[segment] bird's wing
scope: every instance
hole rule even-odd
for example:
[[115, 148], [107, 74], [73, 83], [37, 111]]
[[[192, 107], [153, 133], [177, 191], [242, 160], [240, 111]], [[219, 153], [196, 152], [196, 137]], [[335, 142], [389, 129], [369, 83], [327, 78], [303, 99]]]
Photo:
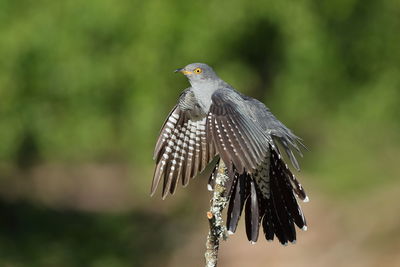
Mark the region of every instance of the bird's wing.
[[235, 91], [230, 89], [218, 89], [212, 96], [212, 102], [207, 119], [207, 134], [213, 141], [220, 156], [229, 169], [233, 165], [238, 173], [253, 172], [261, 163], [265, 159], [269, 144], [272, 140], [263, 130], [248, 114], [249, 108], [243, 100], [241, 96]]
[[270, 111], [264, 104], [257, 100], [249, 97], [247, 97], [248, 106], [251, 110], [250, 114], [257, 122], [264, 131], [269, 135], [270, 135], [274, 143], [274, 149], [279, 153], [278, 147], [278, 143], [283, 147], [291, 162], [294, 167], [298, 170], [300, 169], [298, 162], [293, 152], [296, 151], [301, 157], [302, 154], [299, 146], [306, 148], [302, 142], [301, 143], [302, 139], [297, 136], [273, 115]]
[[180, 178], [185, 187], [188, 183], [190, 178], [193, 178], [197, 173], [201, 172], [214, 157], [216, 152], [213, 143], [206, 139], [206, 114], [202, 111], [194, 97], [193, 93], [188, 88], [182, 94], [177, 105], [172, 110], [165, 122], [162, 128], [158, 139], [156, 145], [153, 158], [156, 162], [156, 166], [151, 189], [151, 195], [153, 195], [162, 177], [163, 183], [162, 197], [165, 198], [169, 191], [173, 195]]

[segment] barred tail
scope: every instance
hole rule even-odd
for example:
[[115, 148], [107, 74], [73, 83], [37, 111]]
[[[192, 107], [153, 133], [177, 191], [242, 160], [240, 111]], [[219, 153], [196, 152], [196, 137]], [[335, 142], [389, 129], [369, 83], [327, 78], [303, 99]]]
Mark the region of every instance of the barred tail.
[[265, 237], [268, 241], [272, 241], [275, 235], [280, 242], [285, 245], [289, 242], [295, 243], [296, 239], [296, 234], [295, 225], [303, 230], [307, 229], [306, 221], [302, 211], [296, 199], [296, 196], [304, 201], [309, 201], [301, 185], [291, 172], [278, 153], [271, 148], [271, 156], [265, 159], [264, 166], [260, 166], [257, 172], [249, 174], [236, 175], [233, 183], [228, 210], [227, 219], [227, 228], [230, 233], [235, 233], [243, 208], [245, 209], [245, 218], [246, 232], [249, 242], [257, 242], [260, 227], [262, 227]]

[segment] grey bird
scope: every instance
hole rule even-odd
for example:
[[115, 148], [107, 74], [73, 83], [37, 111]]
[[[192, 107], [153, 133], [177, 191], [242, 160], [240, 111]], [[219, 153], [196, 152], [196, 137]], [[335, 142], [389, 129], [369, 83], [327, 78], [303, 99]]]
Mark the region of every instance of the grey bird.
[[295, 225], [303, 230], [307, 229], [306, 221], [296, 197], [307, 203], [308, 198], [303, 188], [283, 160], [278, 144], [283, 148], [295, 169], [299, 170], [299, 165], [293, 152], [297, 152], [302, 156], [299, 146], [305, 147], [299, 138], [276, 118], [264, 104], [257, 100], [242, 94], [218, 77], [211, 67], [203, 63], [193, 63], [175, 71], [187, 76], [191, 86], [183, 91], [176, 106], [171, 111], [162, 128], [155, 147], [154, 158], [156, 165], [151, 190], [151, 196], [155, 193], [157, 187], [162, 179], [162, 197], [165, 198], [169, 193], [174, 195], [179, 179], [184, 187], [216, 157], [218, 157], [214, 171], [208, 182], [209, 189], [213, 189], [215, 172], [221, 159], [227, 167], [228, 181], [226, 187], [226, 193], [229, 198], [227, 217], [227, 228], [230, 233], [235, 233], [243, 208], [245, 211], [245, 224], [248, 241], [257, 242], [260, 227], [262, 227], [266, 239], [271, 242], [275, 236], [283, 244], [296, 241]]

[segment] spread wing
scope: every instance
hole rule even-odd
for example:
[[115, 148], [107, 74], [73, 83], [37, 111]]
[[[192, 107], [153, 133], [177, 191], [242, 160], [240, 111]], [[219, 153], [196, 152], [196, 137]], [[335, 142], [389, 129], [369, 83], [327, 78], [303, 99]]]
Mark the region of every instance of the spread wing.
[[236, 91], [225, 89], [218, 89], [212, 96], [212, 102], [207, 119], [207, 132], [215, 144], [217, 150], [223, 160], [229, 169], [233, 164], [238, 173], [253, 172], [261, 163], [265, 158], [268, 152], [269, 144], [272, 140], [249, 114], [250, 110], [246, 103]]
[[263, 130], [265, 132], [270, 135], [273, 141], [275, 150], [278, 150], [278, 143], [283, 147], [293, 166], [298, 170], [300, 170], [300, 167], [296, 158], [293, 152], [296, 151], [301, 157], [302, 155], [299, 145], [304, 148], [306, 148], [302, 142], [301, 138], [297, 136], [273, 115], [270, 111], [264, 104], [257, 100], [253, 98], [249, 97], [245, 97], [249, 105], [248, 105], [252, 112], [250, 112], [251, 116], [255, 119]]
[[175, 106], [169, 115], [162, 128], [154, 152], [154, 160], [156, 160], [156, 165], [151, 190], [151, 195], [153, 195], [162, 177], [163, 181], [162, 197], [165, 198], [168, 193], [174, 193], [180, 179], [185, 187], [190, 179], [194, 177], [205, 168], [208, 163], [212, 160], [216, 153], [213, 143], [206, 139], [206, 117], [197, 103], [191, 90], [186, 90], [181, 96], [178, 105]]

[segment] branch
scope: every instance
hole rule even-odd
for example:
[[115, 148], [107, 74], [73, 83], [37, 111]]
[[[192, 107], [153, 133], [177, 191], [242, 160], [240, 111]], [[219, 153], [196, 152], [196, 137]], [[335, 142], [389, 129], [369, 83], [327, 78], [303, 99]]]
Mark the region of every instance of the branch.
[[215, 183], [212, 200], [210, 209], [207, 213], [207, 217], [209, 221], [210, 230], [207, 237], [205, 258], [206, 260], [206, 267], [217, 267], [219, 243], [220, 239], [227, 240], [227, 230], [222, 219], [222, 212], [226, 205], [228, 201], [228, 197], [224, 196], [225, 189], [225, 184], [228, 178], [226, 171], [226, 167], [223, 161], [220, 160], [216, 177], [215, 178]]

